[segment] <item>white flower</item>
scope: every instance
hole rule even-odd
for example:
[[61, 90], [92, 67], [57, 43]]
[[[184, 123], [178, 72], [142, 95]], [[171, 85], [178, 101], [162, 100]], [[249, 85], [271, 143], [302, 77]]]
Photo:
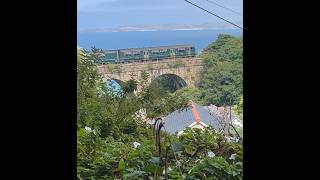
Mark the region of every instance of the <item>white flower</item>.
[[141, 144], [137, 142], [134, 142], [133, 144], [134, 148], [136, 148], [140, 146]]
[[228, 143], [232, 142], [230, 137], [226, 137]]
[[236, 154], [232, 154], [229, 158], [231, 160], [235, 160], [236, 158]]
[[[172, 168], [170, 167], [168, 167], [168, 172], [167, 170], [168, 173], [172, 171]], [[163, 174], [165, 174], [165, 169], [163, 169]]]
[[232, 137], [228, 136], [228, 138], [226, 135], [227, 142], [237, 142], [240, 140], [238, 138], [234, 137]]
[[87, 132], [91, 132], [93, 130], [91, 128], [86, 126], [85, 129]]
[[215, 155], [212, 151], [208, 151], [207, 154], [208, 157], [211, 158], [215, 156]]
[[176, 165], [179, 166], [181, 165], [180, 161], [176, 161]]

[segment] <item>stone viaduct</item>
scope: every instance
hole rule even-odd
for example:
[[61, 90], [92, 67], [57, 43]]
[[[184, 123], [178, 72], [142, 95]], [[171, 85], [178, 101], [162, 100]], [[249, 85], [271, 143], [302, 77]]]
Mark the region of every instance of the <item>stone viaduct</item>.
[[[194, 87], [198, 81], [201, 68], [202, 68], [202, 59], [195, 57], [189, 57], [191, 58], [186, 58], [168, 59], [149, 62], [138, 62], [122, 64], [114, 64], [98, 65], [98, 69], [99, 73], [103, 76], [104, 81], [111, 80], [115, 80], [120, 84], [131, 79], [132, 78], [139, 81], [141, 76], [141, 72], [144, 71], [148, 73], [149, 77], [148, 82], [150, 82], [158, 77], [162, 76], [166, 76], [176, 81], [182, 81], [185, 86]], [[140, 89], [140, 87], [137, 88]]]

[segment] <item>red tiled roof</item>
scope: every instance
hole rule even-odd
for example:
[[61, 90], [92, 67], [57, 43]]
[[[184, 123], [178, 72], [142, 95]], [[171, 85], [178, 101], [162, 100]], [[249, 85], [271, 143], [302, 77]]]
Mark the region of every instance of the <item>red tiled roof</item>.
[[192, 113], [192, 114], [194, 118], [197, 123], [200, 123], [201, 119], [199, 114], [197, 110], [196, 109], [195, 105], [194, 105], [193, 101], [189, 100], [191, 101], [189, 101]]
[[[226, 129], [225, 122], [221, 120], [215, 115], [210, 115], [208, 111], [201, 106], [191, 101], [189, 101], [189, 107], [183, 110], [177, 110], [171, 113], [167, 116], [163, 118], [165, 128], [168, 133], [173, 134], [182, 130], [186, 128], [192, 124], [196, 122], [199, 125], [203, 126], [203, 124], [211, 126], [216, 130], [219, 131]], [[153, 124], [156, 121], [153, 120], [147, 123]]]

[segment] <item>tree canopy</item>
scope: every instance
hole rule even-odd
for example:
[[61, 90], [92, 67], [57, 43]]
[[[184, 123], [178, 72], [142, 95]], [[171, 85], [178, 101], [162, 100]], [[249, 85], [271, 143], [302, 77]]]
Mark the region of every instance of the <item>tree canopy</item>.
[[236, 37], [229, 35], [219, 35], [216, 41], [209, 45], [203, 52], [202, 57], [204, 58], [203, 63], [203, 67], [199, 84], [199, 88], [202, 92], [204, 101], [205, 104], [226, 105], [234, 105], [238, 98], [242, 95], [243, 91], [243, 50], [243, 42], [241, 37]]
[[204, 50], [200, 56], [203, 58], [203, 67], [200, 73], [200, 80], [196, 87], [185, 87], [175, 92], [176, 95], [181, 96], [185, 98], [191, 99], [197, 103], [202, 105], [206, 105], [213, 104], [217, 106], [235, 105], [238, 101], [240, 97], [243, 93], [243, 52], [242, 54], [243, 44], [242, 37], [236, 37], [229, 35], [225, 35], [221, 34], [223, 35], [219, 35], [216, 41], [208, 45]]

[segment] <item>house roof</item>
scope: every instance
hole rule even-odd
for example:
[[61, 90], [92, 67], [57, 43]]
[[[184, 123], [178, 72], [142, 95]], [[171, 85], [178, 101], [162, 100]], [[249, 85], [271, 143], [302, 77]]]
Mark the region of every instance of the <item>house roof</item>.
[[197, 104], [195, 104], [197, 110], [200, 115], [201, 119], [202, 122], [213, 127], [215, 129], [219, 131], [223, 129], [225, 126], [225, 122], [223, 121], [218, 117], [214, 115], [211, 115], [206, 109], [201, 106]]
[[[167, 116], [163, 118], [165, 130], [169, 133], [173, 134], [177, 132], [181, 131], [192, 124], [196, 122], [201, 122], [209, 126], [211, 126], [218, 131], [222, 130], [225, 126], [224, 127], [224, 122], [220, 120], [217, 116], [211, 115], [208, 112], [208, 111], [201, 106], [197, 104], [192, 102], [192, 104], [187, 108], [183, 110], [177, 110], [173, 112]], [[153, 122], [155, 121], [148, 122], [152, 124], [155, 123]]]

